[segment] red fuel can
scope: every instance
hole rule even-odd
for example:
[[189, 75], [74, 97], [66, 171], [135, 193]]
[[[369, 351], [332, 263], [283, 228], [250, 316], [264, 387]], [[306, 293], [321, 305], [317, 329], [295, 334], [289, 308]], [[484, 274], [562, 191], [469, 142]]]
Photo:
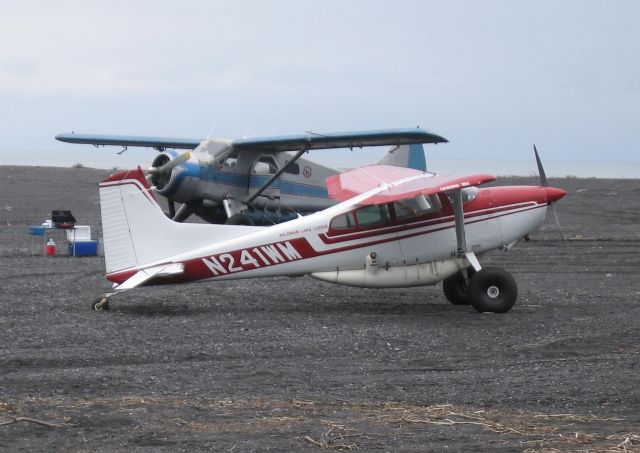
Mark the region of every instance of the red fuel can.
[[56, 252], [56, 245], [52, 238], [49, 238], [49, 239], [45, 246], [45, 254], [48, 256], [55, 256]]

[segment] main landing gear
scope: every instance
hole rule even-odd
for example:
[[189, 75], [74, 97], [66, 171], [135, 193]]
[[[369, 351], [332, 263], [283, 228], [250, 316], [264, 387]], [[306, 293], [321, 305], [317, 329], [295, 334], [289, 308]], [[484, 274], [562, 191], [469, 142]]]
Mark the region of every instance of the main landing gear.
[[443, 290], [445, 295], [450, 302], [457, 305], [472, 305], [477, 311], [482, 312], [504, 313], [510, 310], [516, 302], [517, 296], [517, 286], [513, 277], [506, 271], [497, 267], [486, 267], [474, 273], [472, 268], [467, 270], [468, 274], [468, 279], [460, 272], [448, 278], [443, 281]]
[[460, 272], [448, 278], [443, 281], [443, 290], [446, 298], [454, 305], [471, 305], [471, 298], [469, 292], [469, 285], [470, 279], [475, 272], [472, 266], [466, 269], [467, 274], [467, 278]]

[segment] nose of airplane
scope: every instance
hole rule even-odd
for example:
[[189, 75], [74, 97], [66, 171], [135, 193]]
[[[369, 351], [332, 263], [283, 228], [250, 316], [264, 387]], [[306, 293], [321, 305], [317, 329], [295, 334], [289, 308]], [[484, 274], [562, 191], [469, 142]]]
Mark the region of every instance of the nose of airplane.
[[548, 203], [552, 203], [560, 199], [565, 196], [567, 192], [561, 189], [556, 188], [552, 187], [546, 187], [543, 189], [545, 189], [547, 200]]

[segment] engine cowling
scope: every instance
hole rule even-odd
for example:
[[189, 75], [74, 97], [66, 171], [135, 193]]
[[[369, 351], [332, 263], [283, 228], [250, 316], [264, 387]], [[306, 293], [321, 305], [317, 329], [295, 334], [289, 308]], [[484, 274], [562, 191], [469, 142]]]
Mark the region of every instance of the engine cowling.
[[183, 200], [176, 196], [182, 181], [185, 177], [196, 178], [200, 178], [200, 164], [190, 151], [187, 152], [180, 154], [173, 152], [162, 152], [156, 157], [148, 171], [150, 175], [150, 182], [156, 188], [157, 193], [170, 199], [181, 202], [190, 201], [187, 199]]
[[[169, 185], [172, 176], [172, 172], [168, 172], [160, 173], [159, 171], [153, 172], [150, 170], [151, 177], [150, 180], [151, 184], [155, 187], [158, 192], [161, 193], [165, 187]], [[153, 169], [158, 169], [167, 164], [171, 161], [171, 157], [165, 153], [160, 153], [153, 161], [151, 167]]]

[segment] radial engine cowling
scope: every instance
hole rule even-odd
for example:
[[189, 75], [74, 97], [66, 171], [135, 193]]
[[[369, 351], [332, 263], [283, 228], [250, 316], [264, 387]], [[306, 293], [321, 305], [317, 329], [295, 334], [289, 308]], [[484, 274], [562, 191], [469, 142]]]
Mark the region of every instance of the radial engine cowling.
[[186, 177], [199, 178], [200, 167], [196, 158], [188, 151], [182, 154], [166, 151], [161, 153], [153, 160], [152, 165], [149, 169], [150, 181], [160, 195], [173, 198], [179, 188], [181, 181]]

